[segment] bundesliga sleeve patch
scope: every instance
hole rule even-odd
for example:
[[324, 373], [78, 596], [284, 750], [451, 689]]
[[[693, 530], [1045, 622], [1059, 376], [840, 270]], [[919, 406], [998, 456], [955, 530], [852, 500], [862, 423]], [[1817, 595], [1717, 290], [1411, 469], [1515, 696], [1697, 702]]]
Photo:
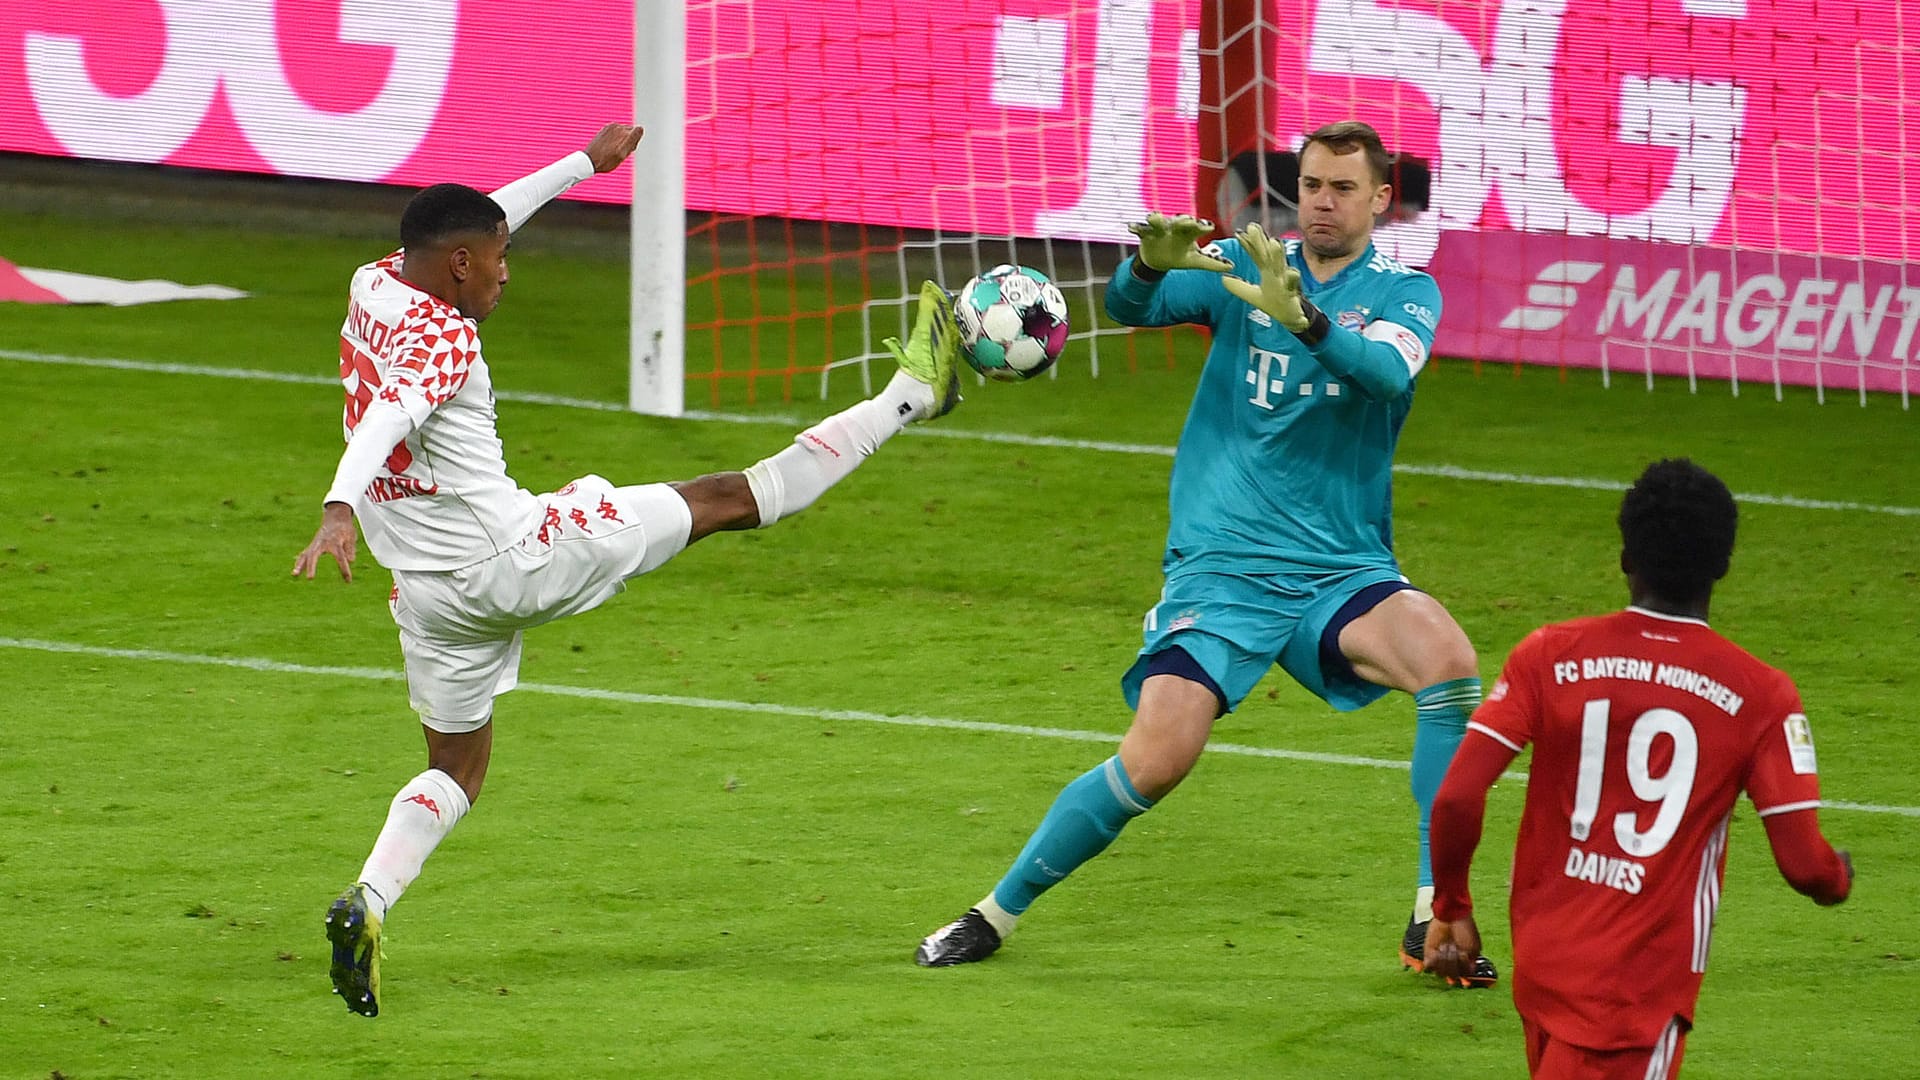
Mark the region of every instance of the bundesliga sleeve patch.
[[1792, 768], [1796, 774], [1811, 775], [1817, 773], [1815, 749], [1808, 720], [1804, 714], [1792, 714], [1785, 718], [1783, 725]]

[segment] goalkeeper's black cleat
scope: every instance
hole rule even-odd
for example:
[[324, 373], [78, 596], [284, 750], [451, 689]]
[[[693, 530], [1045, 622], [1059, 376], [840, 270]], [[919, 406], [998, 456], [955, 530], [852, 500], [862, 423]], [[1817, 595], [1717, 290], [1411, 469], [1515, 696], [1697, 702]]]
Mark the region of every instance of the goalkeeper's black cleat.
[[1001, 936], [978, 909], [974, 908], [958, 919], [925, 938], [916, 951], [915, 960], [920, 966], [931, 967], [953, 966], [981, 961], [992, 955], [1001, 945]]
[[368, 910], [363, 885], [355, 884], [347, 889], [330, 905], [325, 918], [326, 935], [332, 947], [330, 974], [334, 993], [340, 995], [351, 1012], [370, 1017], [378, 1016], [381, 921]]
[[1416, 972], [1424, 972], [1424, 946], [1426, 934], [1430, 924], [1426, 921], [1414, 921], [1411, 916], [1400, 947], [1400, 958], [1404, 969], [1410, 969]]
[[[1413, 921], [1411, 917], [1398, 953], [1404, 968], [1424, 973], [1424, 945], [1429, 925], [1429, 921]], [[1498, 981], [1497, 970], [1488, 958], [1482, 955], [1475, 957], [1473, 973], [1465, 978], [1450, 977], [1446, 980], [1449, 985], [1465, 988], [1489, 988]]]

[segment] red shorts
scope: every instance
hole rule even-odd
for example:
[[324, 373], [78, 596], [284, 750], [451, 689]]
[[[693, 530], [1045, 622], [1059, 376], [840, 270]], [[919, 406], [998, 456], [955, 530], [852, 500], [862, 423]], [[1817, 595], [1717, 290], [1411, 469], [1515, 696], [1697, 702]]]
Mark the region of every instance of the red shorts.
[[1658, 1042], [1653, 1046], [1611, 1050], [1594, 1050], [1555, 1039], [1542, 1027], [1523, 1017], [1523, 1026], [1530, 1076], [1537, 1080], [1671, 1080], [1678, 1075], [1689, 1025], [1677, 1016], [1672, 1020]]

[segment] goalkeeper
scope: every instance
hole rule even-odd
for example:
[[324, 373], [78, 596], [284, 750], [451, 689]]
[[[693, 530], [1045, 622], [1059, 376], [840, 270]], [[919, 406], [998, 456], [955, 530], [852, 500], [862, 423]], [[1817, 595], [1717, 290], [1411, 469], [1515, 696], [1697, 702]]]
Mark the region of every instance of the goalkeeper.
[[[1395, 689], [1414, 695], [1412, 791], [1418, 810], [1417, 889], [1400, 950], [1403, 964], [1420, 970], [1433, 893], [1427, 837], [1430, 806], [1481, 692], [1477, 658], [1468, 638], [1442, 604], [1403, 578], [1392, 552], [1390, 475], [1395, 444], [1433, 340], [1442, 302], [1434, 280], [1374, 250], [1371, 229], [1389, 202], [1388, 157], [1376, 132], [1360, 122], [1327, 125], [1307, 137], [1300, 156], [1299, 207], [1303, 239], [1277, 241], [1252, 224], [1235, 239], [1198, 247], [1210, 223], [1156, 214], [1130, 228], [1141, 238], [1137, 253], [1121, 262], [1105, 291], [1107, 312], [1129, 326], [1201, 325], [1214, 337], [1173, 463], [1163, 597], [1145, 616], [1143, 646], [1121, 684], [1135, 717], [1116, 754], [1066, 786], [1006, 875], [974, 909], [922, 941], [915, 958], [925, 966], [949, 966], [989, 957], [1038, 896], [1109, 845], [1129, 820], [1149, 810], [1188, 776], [1220, 715], [1235, 708], [1275, 663], [1339, 711], [1356, 710]], [[1482, 957], [1462, 983], [1491, 986], [1497, 973]]]

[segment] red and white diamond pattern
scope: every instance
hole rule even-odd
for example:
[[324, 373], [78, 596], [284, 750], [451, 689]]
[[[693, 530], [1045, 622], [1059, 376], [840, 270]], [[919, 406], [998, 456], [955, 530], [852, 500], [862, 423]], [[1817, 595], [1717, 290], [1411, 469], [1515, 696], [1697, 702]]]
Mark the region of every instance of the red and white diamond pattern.
[[480, 353], [476, 325], [439, 300], [429, 297], [409, 307], [403, 317], [388, 367], [388, 383], [399, 388], [417, 388], [430, 406], [438, 406], [454, 396], [466, 383], [473, 363]]
[[375, 400], [398, 405], [413, 419], [414, 431], [395, 447], [356, 508], [369, 548], [385, 567], [401, 569], [455, 569], [488, 557], [540, 525], [540, 506], [509, 477], [495, 421], [493, 394], [475, 322], [402, 277], [403, 252], [359, 268], [353, 279], [348, 317], [342, 329], [340, 376], [347, 395], [346, 422], [350, 431]]

